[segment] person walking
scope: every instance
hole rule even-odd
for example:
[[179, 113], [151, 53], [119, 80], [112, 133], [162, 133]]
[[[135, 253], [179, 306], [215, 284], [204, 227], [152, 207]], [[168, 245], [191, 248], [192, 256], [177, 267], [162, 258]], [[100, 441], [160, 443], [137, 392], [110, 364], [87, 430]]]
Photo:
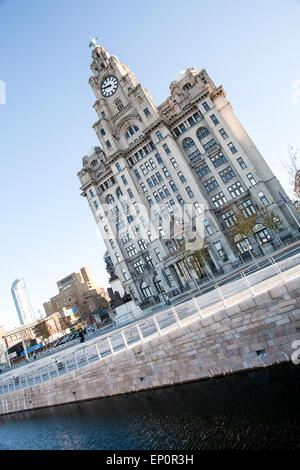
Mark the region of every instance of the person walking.
[[85, 340], [83, 331], [81, 330], [79, 333], [80, 343], [83, 343]]

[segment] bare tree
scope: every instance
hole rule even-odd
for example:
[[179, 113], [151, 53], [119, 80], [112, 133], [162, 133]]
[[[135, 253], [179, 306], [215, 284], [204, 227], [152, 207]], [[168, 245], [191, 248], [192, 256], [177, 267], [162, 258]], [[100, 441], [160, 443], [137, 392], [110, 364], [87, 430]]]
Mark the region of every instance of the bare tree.
[[[290, 144], [288, 147], [288, 157], [287, 161], [281, 162], [282, 166], [286, 171], [289, 177], [290, 191], [299, 199], [299, 188], [297, 191], [297, 180], [300, 180], [300, 159], [299, 150]], [[298, 181], [298, 188], [300, 184]]]

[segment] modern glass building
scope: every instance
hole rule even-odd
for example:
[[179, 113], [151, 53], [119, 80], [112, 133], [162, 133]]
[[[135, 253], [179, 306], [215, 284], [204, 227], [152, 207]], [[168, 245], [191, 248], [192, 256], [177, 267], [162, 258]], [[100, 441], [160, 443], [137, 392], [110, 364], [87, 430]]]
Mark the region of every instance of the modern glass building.
[[27, 289], [23, 278], [15, 280], [12, 285], [11, 290], [15, 305], [18, 315], [21, 326], [22, 325], [36, 321], [33, 310]]

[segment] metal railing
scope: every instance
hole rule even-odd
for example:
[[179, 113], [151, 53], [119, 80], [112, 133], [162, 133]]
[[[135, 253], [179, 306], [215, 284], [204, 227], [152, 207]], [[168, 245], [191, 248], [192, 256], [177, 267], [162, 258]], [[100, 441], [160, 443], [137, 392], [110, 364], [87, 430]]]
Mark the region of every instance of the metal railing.
[[[13, 376], [11, 373], [0, 381], [0, 395], [12, 392], [37, 385], [78, 369], [94, 362], [100, 361], [109, 356], [113, 356], [121, 352], [182, 327], [200, 318], [204, 318], [230, 306], [230, 300], [236, 295], [235, 303], [258, 294], [254, 286], [260, 286], [264, 289], [263, 283], [276, 278], [276, 283], [271, 286], [286, 283], [285, 273], [271, 255], [262, 260], [269, 261], [269, 265], [258, 271], [247, 273], [254, 265], [249, 266], [220, 281], [216, 282], [191, 296], [172, 305], [159, 312], [107, 334], [97, 338], [94, 342], [81, 347], [76, 346], [76, 350], [64, 356], [59, 354], [48, 363], [40, 367], [31, 365], [32, 370]], [[300, 269], [297, 260], [292, 268]], [[252, 282], [259, 275], [258, 283]], [[262, 272], [274, 268], [272, 272]], [[244, 285], [241, 290], [233, 290]], [[216, 293], [215, 303], [211, 303]], [[204, 293], [208, 295], [205, 301]], [[287, 250], [281, 250], [283, 254]], [[299, 242], [295, 247], [300, 246]]]

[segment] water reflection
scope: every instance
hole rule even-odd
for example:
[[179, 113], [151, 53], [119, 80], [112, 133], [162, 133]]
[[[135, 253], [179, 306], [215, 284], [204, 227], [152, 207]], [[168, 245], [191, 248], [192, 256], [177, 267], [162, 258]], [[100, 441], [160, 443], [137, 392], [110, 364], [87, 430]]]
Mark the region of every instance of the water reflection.
[[298, 404], [300, 367], [290, 364], [257, 371], [155, 390], [97, 400], [2, 417], [0, 421], [0, 449], [103, 449], [114, 450], [149, 449], [153, 450], [238, 449], [296, 449], [299, 444], [299, 409]]

